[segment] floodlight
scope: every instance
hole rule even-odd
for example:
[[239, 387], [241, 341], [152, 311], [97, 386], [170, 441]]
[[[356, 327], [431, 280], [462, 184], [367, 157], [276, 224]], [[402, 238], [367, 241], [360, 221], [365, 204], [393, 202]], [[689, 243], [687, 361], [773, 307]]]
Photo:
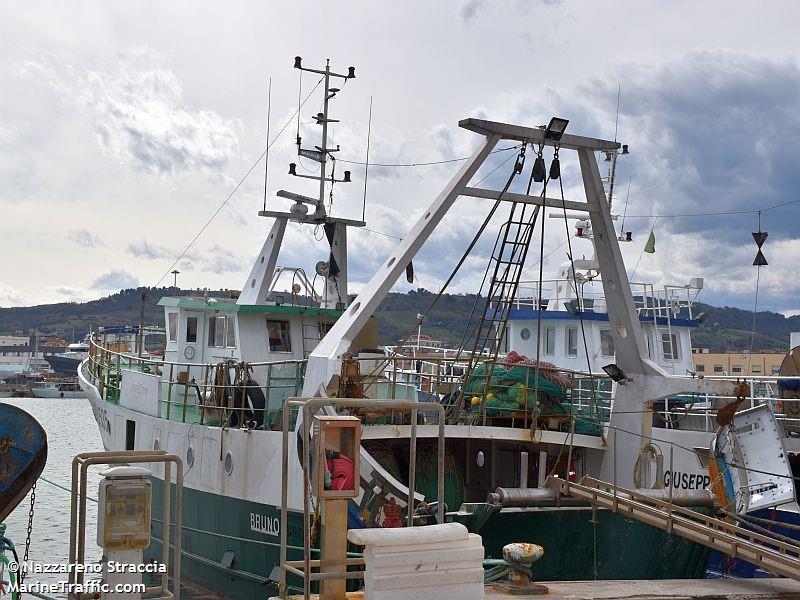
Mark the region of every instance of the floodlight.
[[351, 171], [347, 170], [348, 171], [344, 171], [344, 176], [342, 182], [351, 182]]
[[301, 62], [302, 60], [300, 56], [296, 56], [294, 60], [294, 68], [300, 69], [301, 67], [302, 69]]
[[355, 67], [352, 67], [352, 66], [348, 68], [348, 73], [347, 78], [350, 79], [355, 78]]
[[606, 373], [613, 381], [618, 383], [623, 384], [627, 383], [628, 379], [625, 374], [616, 364], [613, 363], [608, 365], [603, 366], [602, 368]]
[[290, 163], [289, 168], [289, 174], [292, 175], [296, 175], [296, 163]]
[[556, 117], [552, 117], [547, 127], [544, 135], [545, 139], [548, 139], [556, 141], [560, 140], [569, 122], [568, 120]]

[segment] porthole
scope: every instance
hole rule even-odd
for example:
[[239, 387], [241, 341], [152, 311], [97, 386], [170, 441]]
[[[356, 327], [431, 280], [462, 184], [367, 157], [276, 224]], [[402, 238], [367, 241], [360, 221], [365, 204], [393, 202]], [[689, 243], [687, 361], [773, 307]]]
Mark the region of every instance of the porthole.
[[186, 462], [188, 467], [189, 467], [193, 466], [194, 460], [194, 452], [193, 448], [190, 444], [189, 446], [186, 455]]
[[426, 212], [425, 219], [428, 219], [429, 218], [431, 213], [429, 211], [427, 214]]
[[231, 475], [234, 467], [234, 461], [231, 452], [227, 452], [224, 459], [224, 467], [226, 475]]
[[184, 350], [184, 355], [187, 360], [189, 360], [193, 359], [195, 355], [195, 351], [194, 347], [190, 346], [186, 346]]
[[520, 338], [524, 340], [528, 340], [530, 337], [530, 330], [527, 328], [523, 328], [520, 332]]
[[485, 463], [485, 457], [483, 451], [479, 451], [476, 456], [476, 463], [478, 467], [483, 467]]
[[263, 256], [261, 256], [260, 259], [261, 264], [263, 264], [265, 259], [265, 257]]
[[388, 262], [387, 264], [387, 268], [392, 266], [394, 263], [396, 259], [396, 257], [392, 257]]
[[351, 308], [349, 312], [351, 316], [356, 314], [360, 307], [360, 302], [356, 302]]
[[254, 278], [251, 282], [251, 288], [254, 288], [256, 283], [256, 281]]

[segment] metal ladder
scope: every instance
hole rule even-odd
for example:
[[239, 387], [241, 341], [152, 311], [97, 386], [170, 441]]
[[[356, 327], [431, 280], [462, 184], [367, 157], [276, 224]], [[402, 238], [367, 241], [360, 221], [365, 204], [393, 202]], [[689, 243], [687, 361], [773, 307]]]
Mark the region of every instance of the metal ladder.
[[[528, 214], [528, 204], [513, 202], [510, 210], [508, 219], [500, 228], [491, 257], [487, 266], [487, 274], [491, 272], [486, 300], [478, 314], [474, 308], [470, 315], [469, 322], [477, 317], [478, 323], [464, 379], [464, 386], [469, 381], [477, 365], [483, 361], [485, 368], [484, 392], [489, 386], [493, 371], [504, 335], [510, 311], [516, 296], [536, 221], [541, 208], [537, 206]], [[486, 416], [484, 409], [482, 418], [485, 424]]]
[[579, 484], [555, 478], [549, 479], [547, 485], [555, 490], [556, 494], [581, 499], [590, 503], [594, 509], [603, 508], [637, 521], [660, 529], [724, 553], [734, 558], [746, 561], [774, 574], [800, 581], [800, 546], [772, 538], [671, 503], [643, 495], [634, 491], [588, 477], [584, 477]]

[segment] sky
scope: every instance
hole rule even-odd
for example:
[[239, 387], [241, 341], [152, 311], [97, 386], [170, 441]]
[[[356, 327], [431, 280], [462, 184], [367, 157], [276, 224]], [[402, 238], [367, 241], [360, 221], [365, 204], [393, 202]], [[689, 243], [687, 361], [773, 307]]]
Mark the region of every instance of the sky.
[[[555, 115], [570, 119], [568, 132], [629, 144], [630, 154], [619, 159], [613, 209], [634, 241], [621, 245], [631, 279], [682, 286], [695, 276], [704, 278], [703, 302], [753, 309], [756, 301], [753, 230], [770, 232], [763, 251], [769, 263], [758, 275], [758, 308], [793, 313], [800, 311], [800, 168], [800, 65], [796, 50], [796, 24], [800, 8], [795, 2], [748, 2], [514, 0], [410, 1], [402, 2], [91, 2], [0, 2], [0, 237], [5, 259], [0, 262], [0, 307], [95, 299], [123, 288], [171, 284], [175, 264], [181, 288], [241, 288], [272, 222], [256, 214], [263, 208], [265, 171], [268, 175], [267, 208], [286, 211], [290, 203], [274, 195], [281, 189], [314, 196], [314, 182], [288, 176], [288, 162], [298, 162], [298, 173], [314, 172], [314, 162], [296, 157], [297, 101], [312, 92], [300, 112], [300, 134], [308, 147], [318, 143], [319, 128], [311, 120], [322, 102], [315, 76], [292, 69], [296, 54], [310, 67], [322, 67], [328, 58], [339, 73], [354, 65], [356, 73], [331, 103], [332, 143], [341, 146], [337, 171], [352, 170], [352, 183], [334, 186], [332, 215], [360, 219], [365, 186], [364, 162], [371, 101], [370, 163], [407, 164], [467, 157], [481, 140], [457, 126], [460, 119], [471, 116], [536, 127]], [[432, 166], [370, 168], [366, 189], [366, 229], [350, 229], [350, 292], [358, 291], [458, 169], [458, 161]], [[415, 260], [415, 284], [398, 283], [397, 290], [421, 287], [438, 291], [490, 209], [487, 201], [460, 198]], [[315, 263], [328, 257], [322, 234], [312, 228], [290, 224], [279, 263], [313, 272]], [[477, 290], [500, 222], [496, 218], [449, 288], [457, 293]], [[545, 219], [544, 279], [553, 278], [566, 259], [564, 220]], [[511, 171], [513, 150], [494, 154], [477, 175], [483, 186], [501, 187]], [[561, 156], [566, 199], [584, 200], [575, 156]], [[537, 279], [539, 254], [537, 230], [525, 277]], [[269, 165], [264, 163], [270, 79], [271, 88]], [[641, 252], [652, 227], [656, 238], [656, 254]], [[586, 241], [575, 241], [575, 258], [592, 253]]]

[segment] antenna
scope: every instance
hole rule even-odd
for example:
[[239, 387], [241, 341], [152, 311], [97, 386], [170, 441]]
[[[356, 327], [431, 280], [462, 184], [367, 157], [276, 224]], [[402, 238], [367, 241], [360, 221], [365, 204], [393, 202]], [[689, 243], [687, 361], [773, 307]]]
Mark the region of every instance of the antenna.
[[372, 109], [373, 99], [371, 95], [370, 100], [368, 127], [368, 132], [366, 148], [365, 168], [364, 179], [364, 187], [362, 209], [362, 221], [365, 221], [365, 212], [367, 192], [368, 171], [369, 163], [369, 156], [371, 132]]
[[266, 210], [268, 175], [269, 156], [270, 138], [270, 125], [271, 103], [271, 78], [270, 76], [268, 87], [268, 99], [267, 122], [266, 140], [265, 163], [264, 195], [263, 202], [263, 210]]

